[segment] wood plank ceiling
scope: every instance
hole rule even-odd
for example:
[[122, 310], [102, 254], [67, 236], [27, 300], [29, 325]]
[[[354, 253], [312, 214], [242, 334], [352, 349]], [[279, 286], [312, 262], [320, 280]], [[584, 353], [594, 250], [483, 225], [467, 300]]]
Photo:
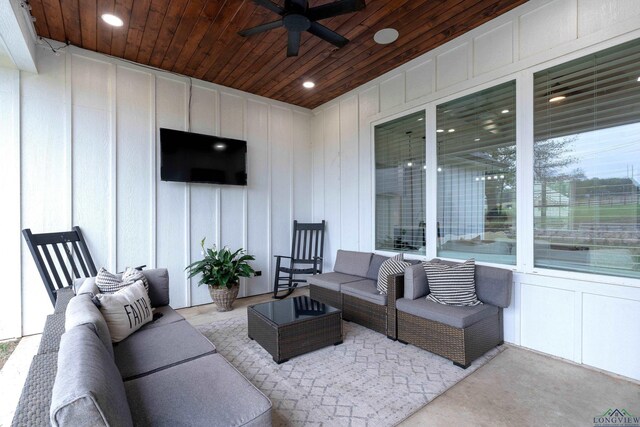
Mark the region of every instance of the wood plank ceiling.
[[[275, 20], [279, 16], [246, 0], [30, 0], [38, 35], [47, 38], [159, 68], [308, 108], [314, 108], [526, 2], [526, 0], [367, 0], [365, 10], [324, 20], [319, 22], [348, 38], [351, 42], [341, 49], [303, 32], [299, 56], [286, 58], [286, 31], [282, 28], [245, 38], [236, 34], [239, 30]], [[396, 28], [401, 35], [397, 41], [388, 45], [378, 45], [373, 40], [374, 32], [387, 27]], [[119, 28], [106, 25], [99, 17], [104, 13], [112, 13], [124, 20], [124, 26]], [[301, 84], [305, 80], [312, 80], [317, 84], [313, 90], [304, 89]], [[328, 0], [310, 0], [310, 6], [325, 4]], [[285, 0], [273, 0], [282, 5]]]

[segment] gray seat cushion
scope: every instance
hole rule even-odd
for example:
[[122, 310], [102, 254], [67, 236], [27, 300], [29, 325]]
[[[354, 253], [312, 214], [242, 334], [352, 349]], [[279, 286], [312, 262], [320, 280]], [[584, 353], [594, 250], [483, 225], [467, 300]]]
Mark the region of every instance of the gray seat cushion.
[[67, 307], [65, 315], [65, 330], [69, 330], [79, 325], [88, 325], [97, 335], [103, 343], [109, 354], [113, 359], [113, 352], [112, 341], [108, 326], [102, 314], [92, 301], [92, 294], [85, 293], [76, 296], [71, 299]]
[[113, 360], [96, 334], [86, 325], [79, 325], [67, 331], [62, 337], [58, 358], [56, 379], [53, 387], [50, 411], [50, 421], [53, 426], [133, 426], [124, 386]]
[[475, 277], [476, 285], [476, 291], [478, 299], [486, 303], [505, 308], [510, 305], [513, 285], [513, 271], [506, 269], [487, 266], [476, 265]]
[[363, 279], [362, 277], [346, 274], [333, 272], [310, 276], [307, 280], [308, 283], [338, 292], [341, 290], [341, 285], [352, 282], [359, 281]]
[[169, 306], [162, 306], [154, 309], [153, 315], [156, 320], [152, 320], [152, 321], [144, 325], [140, 329], [140, 331], [153, 328], [158, 327], [177, 322], [184, 320], [184, 317], [171, 307]]
[[335, 272], [358, 276], [365, 277], [368, 271], [371, 259], [373, 254], [368, 252], [362, 252], [338, 250], [334, 267]]
[[345, 284], [342, 287], [342, 293], [348, 295], [356, 297], [378, 305], [387, 306], [387, 295], [381, 295], [376, 288], [376, 281], [369, 279], [364, 279], [359, 281]]
[[126, 380], [158, 370], [162, 369], [174, 364], [183, 362], [190, 359], [215, 352], [215, 346], [185, 320], [180, 321], [149, 329], [139, 330], [114, 346], [115, 361], [122, 378]]
[[430, 320], [440, 322], [456, 328], [465, 328], [474, 324], [479, 321], [496, 314], [499, 312], [499, 308], [488, 304], [484, 304], [475, 306], [454, 306], [444, 305], [421, 298], [413, 300], [405, 298], [401, 298], [396, 301], [396, 306], [397, 310]]
[[365, 277], [372, 280], [378, 280], [378, 276], [379, 270], [383, 262], [390, 258], [388, 257], [376, 254], [373, 254], [371, 260], [367, 273]]
[[132, 415], [135, 425], [164, 426], [170, 427], [177, 426], [271, 426], [271, 402], [219, 354], [214, 354], [201, 357], [140, 378], [125, 382], [126, 392], [132, 409]]

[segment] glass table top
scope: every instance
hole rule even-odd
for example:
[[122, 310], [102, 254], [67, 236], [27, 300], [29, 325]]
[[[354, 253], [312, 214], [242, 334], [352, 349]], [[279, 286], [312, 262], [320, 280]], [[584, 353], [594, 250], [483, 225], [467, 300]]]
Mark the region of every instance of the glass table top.
[[263, 303], [252, 306], [252, 309], [259, 313], [274, 323], [280, 325], [335, 313], [340, 311], [340, 310], [326, 304], [313, 300], [307, 296], [299, 296], [280, 300]]

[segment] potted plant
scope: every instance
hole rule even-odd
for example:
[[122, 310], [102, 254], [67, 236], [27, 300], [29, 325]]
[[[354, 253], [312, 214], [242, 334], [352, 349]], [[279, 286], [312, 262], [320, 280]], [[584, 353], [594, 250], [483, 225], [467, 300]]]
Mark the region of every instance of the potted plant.
[[189, 272], [189, 279], [200, 274], [199, 285], [207, 285], [213, 301], [217, 306], [217, 311], [228, 311], [232, 309], [232, 305], [237, 296], [239, 288], [239, 277], [251, 277], [254, 273], [253, 269], [248, 263], [248, 261], [256, 260], [254, 256], [248, 254], [241, 248], [233, 252], [227, 247], [217, 250], [215, 245], [210, 248], [205, 248], [205, 237], [201, 242], [203, 259], [195, 262], [186, 267]]

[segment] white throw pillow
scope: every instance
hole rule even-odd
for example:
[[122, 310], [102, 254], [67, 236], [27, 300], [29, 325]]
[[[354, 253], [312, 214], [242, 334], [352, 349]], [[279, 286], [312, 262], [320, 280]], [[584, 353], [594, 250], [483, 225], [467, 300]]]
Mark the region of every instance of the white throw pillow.
[[99, 294], [95, 296], [95, 300], [99, 303], [99, 307], [101, 312], [104, 317], [110, 332], [111, 338], [114, 343], [122, 341], [141, 327], [152, 320], [153, 316], [150, 300], [148, 294], [143, 285], [142, 281], [138, 281], [133, 284], [127, 286], [112, 294]]
[[388, 291], [387, 286], [387, 279], [389, 275], [393, 275], [403, 273], [405, 269], [411, 265], [411, 264], [403, 260], [403, 254], [398, 254], [393, 257], [388, 259], [384, 261], [380, 267], [378, 275], [377, 288], [380, 294], [386, 295]]

